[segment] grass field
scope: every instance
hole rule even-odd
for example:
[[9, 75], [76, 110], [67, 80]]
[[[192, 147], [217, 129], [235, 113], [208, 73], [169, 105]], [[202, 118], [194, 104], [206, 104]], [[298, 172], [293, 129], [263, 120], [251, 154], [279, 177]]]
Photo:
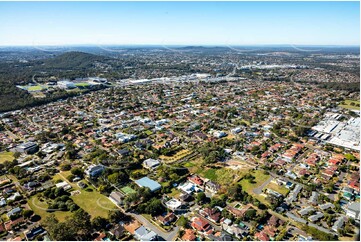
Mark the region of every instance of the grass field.
[[179, 160], [192, 153], [193, 152], [186, 149], [185, 149], [183, 150], [182, 150], [178, 152], [172, 156], [167, 156], [163, 155], [159, 156], [160, 159], [166, 162], [167, 162], [171, 163]]
[[202, 173], [204, 177], [209, 179], [213, 181], [216, 181], [217, 179], [216, 171], [218, 170], [215, 169], [208, 169], [203, 172]]
[[264, 172], [260, 170], [256, 170], [251, 173], [255, 178], [254, 181], [254, 183], [252, 183], [248, 180], [244, 179], [241, 180], [240, 183], [243, 189], [244, 190], [248, 193], [252, 194], [254, 189], [260, 186], [268, 179], [269, 179], [270, 175], [264, 174]]
[[0, 155], [0, 164], [5, 162], [6, 161], [13, 161], [14, 159], [14, 155], [13, 157], [14, 153], [12, 152], [1, 152]]
[[249, 169], [243, 169], [235, 170], [227, 168], [220, 168], [216, 169], [210, 168], [212, 169], [200, 169], [198, 170], [198, 174], [215, 182], [223, 186], [224, 186], [228, 185], [239, 179], [248, 172]]
[[[360, 110], [360, 101], [354, 100], [345, 100], [345, 102], [344, 100], [345, 104], [340, 104], [339, 106], [347, 109], [356, 110]], [[352, 103], [352, 102], [356, 104], [354, 106], [350, 104]]]
[[75, 86], [80, 87], [86, 87], [90, 86], [90, 84], [86, 82], [78, 82], [80, 83], [75, 83]]
[[[93, 218], [99, 216], [106, 218], [110, 209], [116, 209], [116, 206], [105, 196], [100, 193], [86, 181], [81, 180], [89, 186], [84, 189], [80, 189], [75, 183], [70, 182], [70, 185], [76, 190], [80, 190], [82, 193], [72, 196], [71, 197], [76, 204], [90, 214]], [[65, 178], [72, 173], [69, 171], [60, 172]], [[64, 180], [58, 173], [53, 178], [53, 180], [59, 179]], [[87, 190], [91, 187], [91, 191]]]
[[94, 191], [87, 191], [83, 189], [80, 194], [72, 196], [73, 201], [80, 207], [90, 214], [92, 218], [99, 216], [105, 218], [109, 217], [108, 216], [108, 212], [113, 209], [117, 208], [107, 197], [101, 194], [93, 188], [91, 189]]
[[38, 85], [34, 85], [36, 86], [25, 86], [25, 88], [29, 91], [39, 91], [47, 88], [43, 87], [45, 86]]
[[128, 186], [124, 186], [126, 187], [121, 188], [121, 192], [122, 191], [127, 195], [134, 193], [136, 193], [136, 191], [130, 187]]
[[60, 222], [65, 221], [65, 219], [67, 216], [71, 216], [71, 212], [69, 211], [59, 211], [51, 212], [46, 212], [47, 207], [48, 209], [48, 205], [45, 201], [41, 202], [38, 198], [37, 196], [32, 196], [28, 201], [28, 203], [30, 207], [34, 212], [36, 214], [40, 216], [41, 218], [41, 220], [43, 220], [48, 216], [53, 213]]
[[271, 182], [264, 188], [269, 189], [270, 189], [279, 193], [285, 196], [289, 193], [289, 188], [288, 190], [285, 186], [281, 186], [273, 182]]

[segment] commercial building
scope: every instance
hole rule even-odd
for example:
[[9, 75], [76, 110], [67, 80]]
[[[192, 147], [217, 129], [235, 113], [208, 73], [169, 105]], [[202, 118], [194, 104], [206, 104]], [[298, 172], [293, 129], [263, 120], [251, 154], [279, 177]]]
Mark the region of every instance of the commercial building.
[[20, 152], [21, 153], [33, 154], [33, 153], [37, 152], [39, 148], [37, 144], [34, 142], [29, 142], [21, 144], [16, 147], [16, 151]]

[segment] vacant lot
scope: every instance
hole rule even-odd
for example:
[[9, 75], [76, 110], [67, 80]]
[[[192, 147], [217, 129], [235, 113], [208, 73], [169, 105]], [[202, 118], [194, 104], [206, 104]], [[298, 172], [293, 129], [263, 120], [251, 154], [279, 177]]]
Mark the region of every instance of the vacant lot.
[[344, 103], [346, 104], [340, 104], [339, 106], [347, 109], [356, 110], [360, 110], [360, 101], [354, 100], [345, 100]]
[[14, 153], [12, 152], [1, 152], [0, 155], [0, 164], [5, 162], [6, 161], [13, 161], [14, 159], [14, 155], [13, 157]]
[[192, 153], [193, 152], [186, 149], [185, 149], [183, 150], [182, 150], [178, 152], [172, 156], [168, 156], [162, 155], [158, 157], [163, 161], [167, 163], [172, 163], [181, 159]]
[[289, 193], [289, 189], [288, 189], [284, 186], [279, 185], [274, 182], [271, 182], [264, 188], [269, 189], [270, 189], [279, 193], [283, 195], [284, 196], [285, 196]]
[[237, 181], [247, 173], [249, 169], [238, 169], [236, 170], [228, 168], [222, 167], [224, 168], [216, 168], [200, 169], [198, 170], [198, 174], [215, 182], [221, 185], [222, 186], [226, 186], [234, 182], [235, 181]]
[[257, 188], [263, 184], [266, 180], [270, 178], [270, 175], [263, 173], [265, 172], [260, 170], [256, 170], [250, 173], [250, 174], [256, 178], [251, 182], [247, 179], [242, 179], [240, 183], [242, 186], [243, 190], [244, 190], [248, 193], [253, 193], [253, 189]]

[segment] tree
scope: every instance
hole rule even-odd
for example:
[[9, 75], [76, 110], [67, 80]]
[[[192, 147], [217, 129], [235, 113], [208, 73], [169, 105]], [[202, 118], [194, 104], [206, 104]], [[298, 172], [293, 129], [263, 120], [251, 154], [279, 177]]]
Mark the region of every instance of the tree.
[[54, 214], [50, 214], [44, 221], [42, 224], [50, 234], [53, 240], [60, 241], [70, 241], [75, 239], [76, 233], [75, 227], [69, 226], [68, 222], [65, 222], [59, 223]]
[[97, 230], [98, 230], [98, 231], [106, 228], [106, 226], [108, 223], [107, 219], [103, 218], [99, 216], [95, 217], [92, 221], [92, 227]]
[[156, 198], [152, 198], [147, 204], [147, 206], [145, 212], [154, 216], [159, 214], [163, 212], [164, 210], [164, 208], [160, 200]]
[[204, 192], [199, 192], [196, 197], [196, 201], [198, 204], [203, 202], [205, 200], [206, 196]]
[[186, 218], [182, 215], [181, 215], [178, 220], [177, 223], [178, 225], [184, 228], [187, 228], [188, 226], [188, 219]]
[[74, 176], [81, 177], [82, 179], [83, 175], [83, 170], [78, 167], [75, 167], [71, 169], [71, 172]]
[[110, 174], [108, 177], [109, 182], [113, 183], [114, 184], [122, 183], [123, 182], [127, 180], [128, 179], [127, 175], [123, 172], [115, 172], [117, 173]]
[[60, 166], [60, 168], [62, 171], [67, 171], [71, 169], [71, 164], [67, 163], [63, 164]]
[[119, 223], [119, 221], [125, 220], [127, 219], [127, 215], [122, 212], [119, 210], [112, 210], [108, 212], [108, 218], [110, 222], [115, 223]]
[[244, 216], [244, 217], [247, 221], [255, 218], [256, 214], [256, 211], [254, 209], [250, 209], [248, 210], [247, 210]]
[[90, 215], [82, 209], [80, 208], [73, 213], [71, 219], [69, 223], [72, 227], [76, 228], [77, 232], [78, 235], [86, 237], [91, 231], [91, 224]]

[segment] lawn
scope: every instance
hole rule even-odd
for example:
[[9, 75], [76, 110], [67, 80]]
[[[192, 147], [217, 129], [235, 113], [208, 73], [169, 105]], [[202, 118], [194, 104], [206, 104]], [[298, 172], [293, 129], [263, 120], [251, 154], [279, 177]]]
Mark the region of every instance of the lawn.
[[28, 203], [30, 207], [34, 212], [36, 214], [40, 216], [41, 218], [41, 220], [43, 220], [48, 216], [53, 213], [60, 222], [65, 221], [65, 219], [67, 216], [71, 216], [71, 212], [69, 211], [60, 211], [50, 212], [46, 212], [47, 207], [48, 209], [48, 205], [44, 200], [43, 202], [39, 201], [39, 200], [37, 196], [34, 196], [29, 198]]
[[172, 192], [166, 195], [170, 195], [168, 196], [173, 197], [178, 198], [181, 194], [181, 193], [178, 189], [174, 188], [172, 188], [171, 191]]
[[163, 155], [159, 156], [160, 159], [166, 162], [167, 162], [171, 163], [179, 160], [183, 158], [192, 153], [193, 152], [186, 149], [185, 149], [183, 150], [182, 150], [178, 152], [172, 156], [167, 156]]
[[150, 130], [146, 130], [145, 133], [146, 134], [149, 136], [153, 134], [154, 133]]
[[202, 173], [202, 174], [204, 177], [209, 179], [213, 181], [216, 181], [217, 177], [216, 172], [218, 170], [214, 169], [208, 169], [203, 172]]
[[197, 173], [204, 177], [209, 179], [221, 185], [221, 186], [225, 186], [228, 185], [233, 182], [240, 179], [244, 175], [248, 172], [248, 169], [243, 169], [235, 170], [228, 168], [224, 168], [212, 169], [214, 168], [207, 169], [201, 168], [199, 169], [198, 169]]
[[271, 181], [265, 188], [268, 189], [270, 189], [279, 193], [283, 195], [284, 196], [286, 196], [289, 192], [289, 188], [288, 190], [285, 186], [281, 186]]
[[130, 187], [128, 186], [124, 186], [126, 187], [121, 188], [121, 192], [122, 191], [127, 195], [134, 193], [136, 193], [136, 191]]
[[46, 88], [40, 85], [35, 85], [37, 86], [26, 86], [26, 89], [29, 91], [39, 91], [44, 89]]
[[80, 207], [90, 214], [93, 218], [97, 216], [104, 217], [102, 218], [107, 218], [108, 216], [108, 212], [113, 209], [117, 208], [107, 197], [101, 194], [93, 188], [92, 187], [92, 191], [87, 191], [87, 187], [85, 190], [83, 189], [80, 194], [72, 196], [73, 201]]
[[[71, 182], [70, 185], [76, 190], [80, 190], [82, 193], [72, 196], [71, 197], [76, 204], [90, 214], [93, 218], [99, 216], [106, 218], [108, 215], [108, 211], [117, 208], [108, 198], [100, 193], [86, 181], [81, 180], [88, 185], [85, 189], [80, 189], [76, 184]], [[60, 172], [65, 178], [72, 173], [69, 171]], [[53, 180], [59, 179], [64, 180], [58, 173], [53, 178]]]
[[75, 86], [80, 87], [85, 87], [90, 86], [90, 84], [86, 82], [78, 82], [80, 83], [75, 83]]
[[249, 180], [243, 179], [240, 182], [240, 183], [243, 189], [244, 190], [248, 193], [251, 194], [253, 193], [253, 189], [257, 188], [263, 184], [268, 178], [269, 180], [270, 175], [264, 174], [264, 171], [260, 170], [256, 170], [250, 173], [255, 177], [253, 184]]
[[182, 165], [187, 168], [194, 167], [195, 165], [195, 164], [191, 162], [187, 162]]
[[6, 161], [13, 161], [14, 159], [14, 155], [13, 157], [14, 153], [12, 152], [1, 152], [0, 155], [0, 164], [5, 162]]
[[[340, 104], [339, 106], [347, 109], [358, 110], [360, 110], [360, 101], [354, 100], [345, 100], [345, 102], [344, 100], [345, 104]], [[351, 105], [351, 103], [353, 103], [356, 105]]]

